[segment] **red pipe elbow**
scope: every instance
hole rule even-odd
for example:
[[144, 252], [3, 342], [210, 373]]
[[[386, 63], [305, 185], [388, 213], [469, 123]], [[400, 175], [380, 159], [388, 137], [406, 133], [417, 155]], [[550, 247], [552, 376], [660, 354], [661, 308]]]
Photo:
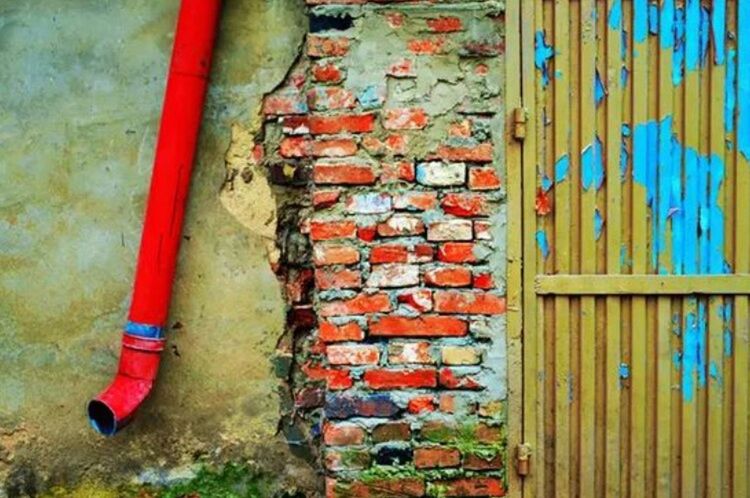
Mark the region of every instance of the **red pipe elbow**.
[[88, 404], [88, 418], [93, 428], [104, 435], [113, 435], [131, 420], [138, 408], [150, 393], [158, 371], [160, 356], [165, 344], [163, 330], [167, 319], [187, 197], [201, 120], [221, 4], [221, 0], [182, 0], [178, 18], [161, 119], [139, 253], [129, 318], [123, 337], [118, 371], [112, 383]]

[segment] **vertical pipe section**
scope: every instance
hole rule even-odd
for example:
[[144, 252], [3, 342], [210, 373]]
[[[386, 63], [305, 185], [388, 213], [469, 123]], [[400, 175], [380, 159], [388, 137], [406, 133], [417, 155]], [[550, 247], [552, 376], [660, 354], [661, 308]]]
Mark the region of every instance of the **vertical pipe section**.
[[221, 0], [182, 0], [179, 13], [167, 83], [139, 254], [129, 318], [124, 331], [118, 372], [111, 384], [88, 404], [88, 416], [93, 428], [104, 435], [113, 435], [129, 421], [152, 389], [165, 341], [163, 332], [168, 312], [191, 174], [199, 132], [221, 4]]

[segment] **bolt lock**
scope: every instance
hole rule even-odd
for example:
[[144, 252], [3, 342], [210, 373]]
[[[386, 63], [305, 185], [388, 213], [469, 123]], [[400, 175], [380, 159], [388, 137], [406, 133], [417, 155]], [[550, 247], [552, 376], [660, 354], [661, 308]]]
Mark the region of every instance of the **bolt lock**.
[[516, 469], [518, 476], [524, 477], [528, 475], [530, 471], [531, 450], [531, 446], [527, 443], [523, 443], [518, 445], [516, 455]]

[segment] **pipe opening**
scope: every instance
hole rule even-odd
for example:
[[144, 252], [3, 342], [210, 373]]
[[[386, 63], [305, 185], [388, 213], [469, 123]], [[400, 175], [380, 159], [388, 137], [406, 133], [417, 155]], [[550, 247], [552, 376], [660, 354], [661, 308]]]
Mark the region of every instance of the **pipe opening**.
[[114, 412], [104, 403], [98, 400], [93, 400], [89, 402], [87, 409], [88, 416], [91, 426], [99, 433], [106, 436], [111, 436], [115, 434], [117, 426]]

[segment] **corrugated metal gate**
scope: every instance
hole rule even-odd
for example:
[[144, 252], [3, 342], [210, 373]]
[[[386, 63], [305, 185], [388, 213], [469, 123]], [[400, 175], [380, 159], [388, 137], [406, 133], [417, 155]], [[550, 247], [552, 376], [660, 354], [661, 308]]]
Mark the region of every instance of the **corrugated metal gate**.
[[[679, 1], [615, 0], [507, 0], [507, 102], [516, 122], [508, 126], [509, 268], [510, 446], [528, 442], [533, 452], [530, 474], [523, 479], [509, 471], [511, 494], [528, 497], [689, 497], [750, 496], [748, 443], [750, 244], [750, 0]], [[514, 368], [523, 368], [523, 379], [513, 379]]]

